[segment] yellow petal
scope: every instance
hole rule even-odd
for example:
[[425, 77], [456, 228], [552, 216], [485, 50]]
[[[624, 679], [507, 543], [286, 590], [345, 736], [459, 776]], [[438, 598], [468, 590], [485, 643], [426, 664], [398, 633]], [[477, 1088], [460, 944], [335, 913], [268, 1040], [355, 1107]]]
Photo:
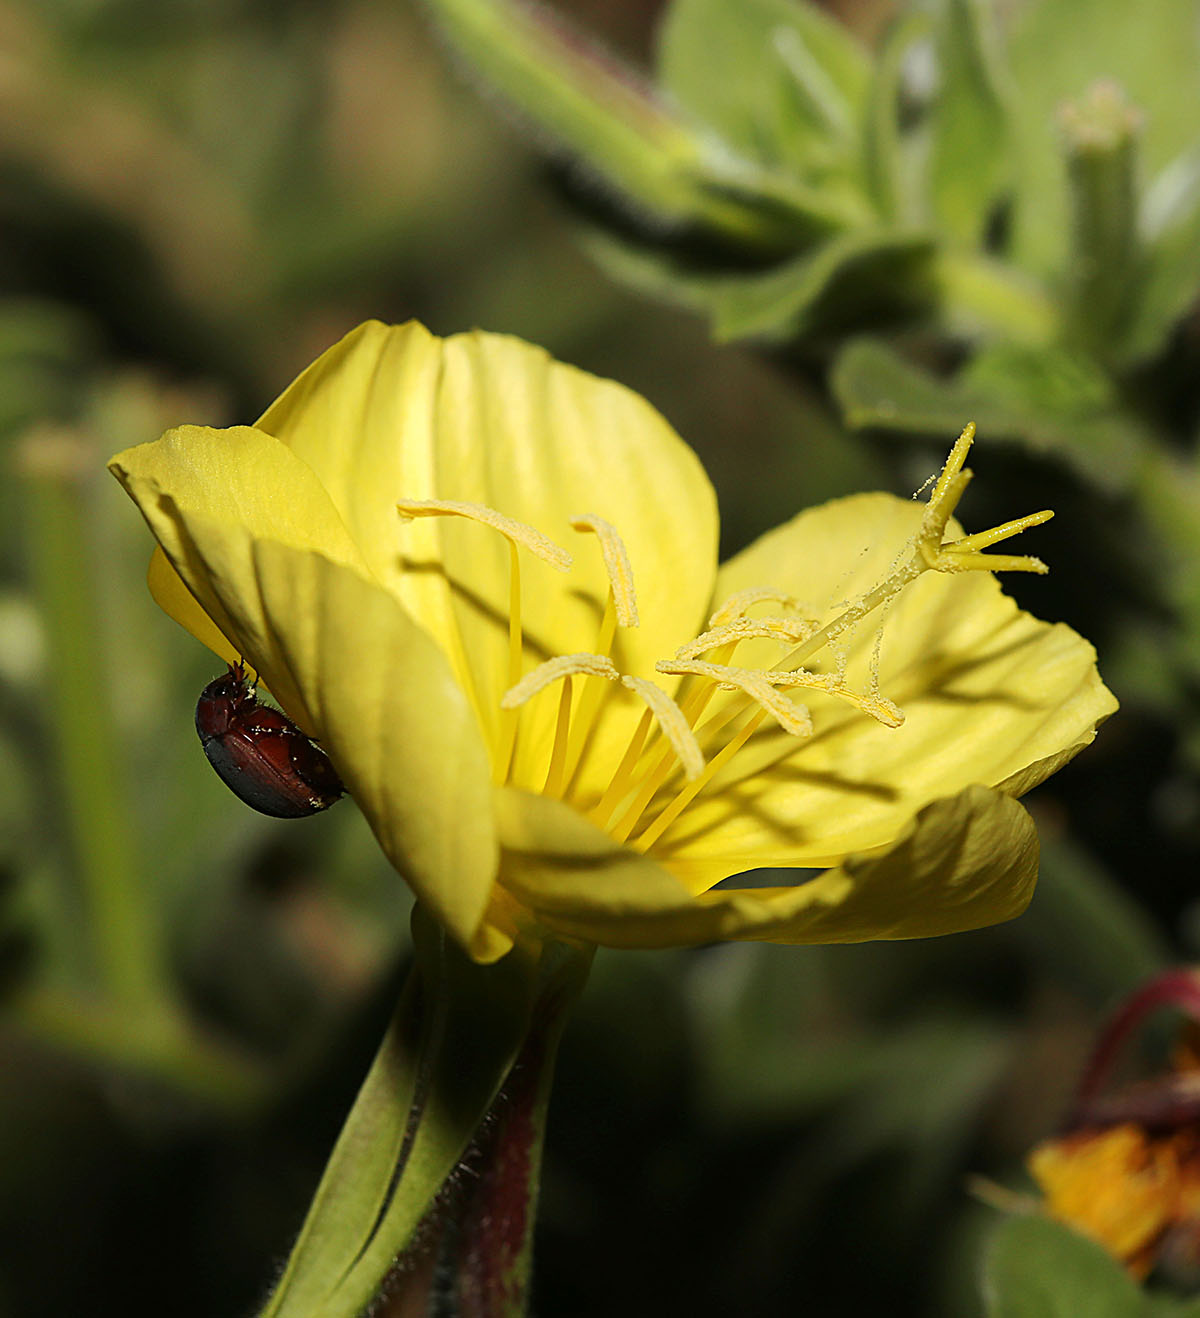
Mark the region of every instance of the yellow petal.
[[374, 830], [386, 854], [427, 906], [466, 945], [477, 939], [494, 881], [497, 857], [486, 752], [471, 711], [439, 648], [380, 584], [370, 578], [344, 528], [309, 468], [275, 439], [252, 429], [204, 431], [193, 428], [118, 455], [112, 467], [136, 501], [183, 583], [156, 572], [161, 592], [180, 620], [211, 642], [211, 630], [196, 618], [193, 596], [226, 637], [233, 654], [245, 657], [289, 715], [322, 743]]
[[315, 735], [330, 756], [389, 859], [414, 890], [418, 899], [466, 948], [476, 944], [495, 878], [497, 860], [488, 759], [471, 709], [435, 643], [377, 583], [316, 554], [265, 541], [253, 546], [252, 559], [259, 600], [243, 590], [249, 613], [257, 603], [274, 643], [271, 667], [263, 672], [272, 689], [277, 662], [307, 698]]
[[[373, 322], [357, 329], [319, 358], [262, 417], [258, 425], [284, 441], [315, 471], [374, 573], [436, 638], [476, 707], [486, 738], [497, 744], [500, 697], [508, 687], [509, 549], [496, 531], [454, 517], [401, 523], [394, 506], [399, 498], [456, 500], [483, 505], [532, 527], [571, 550], [576, 566], [564, 575], [527, 556], [521, 561], [526, 670], [554, 655], [594, 650], [609, 590], [601, 548], [594, 536], [571, 532], [571, 518], [590, 513], [611, 523], [625, 540], [643, 618], [641, 628], [621, 631], [615, 662], [623, 672], [649, 677], [657, 660], [691, 637], [703, 621], [715, 574], [717, 525], [714, 494], [698, 461], [653, 407], [631, 391], [555, 361], [541, 350], [510, 337], [475, 333], [439, 340], [416, 324], [391, 328]], [[551, 693], [524, 711], [514, 778], [531, 786], [544, 778], [558, 702]], [[640, 705], [614, 686], [589, 759], [598, 792], [641, 713]]]
[[227, 663], [234, 664], [242, 657], [201, 606], [170, 563], [160, 546], [155, 545], [147, 575], [147, 583], [152, 597], [161, 608], [193, 636]]
[[1027, 906], [1036, 879], [1038, 848], [1033, 823], [1018, 802], [998, 791], [974, 786], [952, 798], [933, 802], [905, 826], [892, 849], [883, 855], [848, 858], [842, 866], [794, 887], [712, 891], [693, 898], [659, 863], [619, 845], [563, 804], [505, 788], [498, 791], [496, 811], [501, 843], [501, 883], [524, 903], [547, 929], [563, 935], [617, 947], [657, 947], [732, 939], [804, 944], [924, 937], [976, 928], [1016, 916]]
[[[220, 595], [232, 593], [233, 585], [213, 579], [214, 565], [199, 555], [188, 526], [193, 515], [241, 529], [250, 540], [265, 539], [314, 550], [366, 573], [365, 563], [312, 470], [269, 434], [248, 427], [221, 429], [186, 426], [167, 431], [159, 440], [122, 451], [111, 460], [108, 467], [131, 495], [176, 573], [174, 580], [167, 564], [152, 559], [149, 573], [152, 592], [167, 612], [224, 659], [244, 657], [258, 670], [252, 655], [266, 648], [265, 637], [236, 637]], [[289, 683], [281, 689], [268, 680], [268, 688], [306, 730], [311, 730], [301, 691]], [[221, 645], [213, 629], [236, 644]]]
[[[653, 854], [693, 891], [702, 891], [729, 875], [754, 866], [828, 866], [847, 855], [888, 845], [923, 805], [977, 782], [1017, 793], [1034, 785], [1088, 743], [1117, 703], [1098, 678], [1093, 647], [1065, 626], [1050, 626], [1019, 610], [990, 573], [927, 574], [915, 581], [890, 608], [845, 639], [846, 680], [861, 689], [870, 687], [876, 639], [882, 626], [877, 672], [881, 689], [906, 715], [901, 728], [886, 727], [830, 696], [806, 689], [815, 735], [800, 742], [766, 726], [653, 847]], [[721, 569], [716, 601], [765, 580], [812, 605], [818, 613], [869, 588], [888, 574], [920, 519], [921, 507], [886, 495], [863, 495], [813, 509], [772, 532]], [[752, 640], [739, 648], [735, 662], [771, 666], [784, 652], [770, 641]]]

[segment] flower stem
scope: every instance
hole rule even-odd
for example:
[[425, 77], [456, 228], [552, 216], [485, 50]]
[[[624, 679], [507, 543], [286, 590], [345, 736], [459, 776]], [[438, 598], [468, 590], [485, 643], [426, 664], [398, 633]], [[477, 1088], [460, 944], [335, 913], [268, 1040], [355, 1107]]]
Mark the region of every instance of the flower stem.
[[[405, 1313], [445, 1314], [441, 1288], [422, 1265], [432, 1237], [440, 1236], [454, 1252], [474, 1239], [486, 1285], [524, 1295], [525, 1244], [512, 1249], [519, 1214], [525, 1234], [531, 1228], [544, 1097], [498, 1098], [501, 1093], [522, 1095], [527, 1080], [548, 1087], [560, 1019], [586, 977], [591, 957], [553, 944], [539, 951], [521, 946], [493, 965], [477, 965], [418, 907], [414, 917], [415, 964], [392, 1024], [340, 1136], [287, 1267], [263, 1313], [263, 1318], [357, 1318], [381, 1295], [403, 1300]], [[469, 1174], [497, 1200], [487, 1211], [509, 1215], [502, 1241], [491, 1241], [482, 1222], [473, 1233], [469, 1202], [458, 1213], [458, 1189]], [[542, 1062], [536, 1067], [531, 1059], [540, 1041]], [[489, 1309], [463, 1312], [516, 1313], [520, 1310]], [[500, 1160], [495, 1172], [488, 1161], [494, 1152]]]
[[394, 1271], [397, 1282], [384, 1287], [389, 1299], [418, 1304], [412, 1311], [466, 1318], [523, 1318], [527, 1307], [542, 1151], [556, 1054], [572, 1003], [584, 979], [574, 973], [543, 998], [533, 1019], [527, 1039], [470, 1152], [463, 1159], [464, 1176], [451, 1185], [416, 1236], [434, 1242], [426, 1252], [437, 1256], [432, 1288], [421, 1260], [405, 1256]]

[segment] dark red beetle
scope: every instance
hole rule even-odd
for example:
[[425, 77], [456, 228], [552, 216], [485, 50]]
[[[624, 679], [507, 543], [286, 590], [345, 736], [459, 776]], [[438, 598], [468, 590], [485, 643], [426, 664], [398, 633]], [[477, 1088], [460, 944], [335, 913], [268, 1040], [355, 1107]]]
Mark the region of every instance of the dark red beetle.
[[196, 707], [195, 723], [207, 758], [227, 786], [245, 803], [267, 815], [285, 819], [306, 816], [326, 809], [342, 796], [346, 789], [326, 754], [280, 711], [259, 702], [240, 662], [203, 689]]

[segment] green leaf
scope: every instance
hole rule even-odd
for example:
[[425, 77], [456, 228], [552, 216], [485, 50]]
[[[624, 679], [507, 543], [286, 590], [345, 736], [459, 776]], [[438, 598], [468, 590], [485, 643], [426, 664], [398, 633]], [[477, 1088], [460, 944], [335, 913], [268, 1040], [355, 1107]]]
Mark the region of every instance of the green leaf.
[[805, 0], [674, 0], [661, 30], [659, 68], [663, 88], [682, 106], [748, 159], [806, 174], [844, 170], [858, 136], [869, 90], [871, 61], [847, 30]]
[[263, 1318], [353, 1318], [366, 1308], [480, 1128], [525, 1041], [540, 979], [550, 972], [515, 952], [490, 967], [474, 964], [418, 909], [413, 920], [417, 961], [392, 1024], [340, 1136], [283, 1277], [263, 1312]]
[[995, 204], [1010, 184], [1012, 167], [1007, 109], [1000, 92], [999, 56], [990, 13], [983, 0], [943, 0], [936, 37], [939, 90], [930, 112], [929, 188], [933, 211], [940, 225], [953, 239], [972, 244], [980, 243]]
[[536, 126], [538, 136], [551, 135], [552, 148], [578, 158], [653, 228], [695, 226], [715, 231], [749, 248], [781, 249], [790, 241], [793, 223], [778, 211], [788, 209], [786, 179], [769, 179], [758, 165], [712, 140], [665, 101], [634, 71], [575, 31], [549, 7], [536, 7], [523, 0], [425, 0], [426, 6], [459, 54]]
[[1200, 1299], [1180, 1299], [1172, 1296], [1150, 1295], [1147, 1299], [1146, 1318], [1200, 1318]]
[[898, 434], [952, 436], [969, 420], [976, 421], [981, 442], [1018, 442], [1032, 452], [1056, 454], [1098, 487], [1113, 492], [1127, 490], [1145, 458], [1145, 439], [1136, 421], [1119, 410], [1106, 381], [1086, 359], [1060, 351], [1001, 344], [977, 355], [967, 372], [945, 380], [919, 368], [876, 339], [858, 339], [841, 351], [832, 371], [832, 389], [847, 425]]
[[925, 260], [933, 248], [928, 234], [873, 229], [840, 236], [797, 258], [762, 275], [726, 279], [715, 299], [714, 331], [718, 339], [726, 340], [754, 335], [775, 340], [912, 314], [928, 301], [929, 285], [924, 276]]
[[994, 1234], [985, 1262], [984, 1291], [987, 1318], [1104, 1318], [1142, 1318], [1147, 1313], [1142, 1292], [1120, 1265], [1099, 1246], [1051, 1219], [1033, 1215], [1008, 1219]]
[[1163, 348], [1166, 338], [1200, 296], [1200, 151], [1193, 150], [1170, 164], [1153, 183], [1145, 195], [1140, 216], [1143, 242], [1143, 264], [1120, 351], [1124, 363], [1137, 363], [1152, 357]]
[[889, 222], [912, 224], [928, 218], [928, 208], [918, 190], [919, 170], [910, 158], [911, 146], [900, 130], [905, 65], [913, 46], [928, 35], [930, 24], [927, 14], [913, 12], [891, 24], [882, 42], [871, 83], [863, 137], [863, 168], [867, 192], [879, 217]]

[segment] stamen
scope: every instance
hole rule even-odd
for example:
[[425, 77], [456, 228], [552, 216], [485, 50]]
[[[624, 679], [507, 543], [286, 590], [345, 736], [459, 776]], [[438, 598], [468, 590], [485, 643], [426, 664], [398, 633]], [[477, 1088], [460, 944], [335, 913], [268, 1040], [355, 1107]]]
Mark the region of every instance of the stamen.
[[512, 542], [520, 545], [559, 570], [568, 571], [573, 561], [571, 554], [534, 528], [505, 516], [482, 504], [452, 500], [400, 500], [397, 504], [398, 511], [404, 520], [427, 516], [461, 516], [488, 526], [500, 532]]
[[537, 693], [555, 681], [577, 674], [583, 674], [616, 680], [620, 677], [611, 660], [604, 656], [583, 652], [553, 658], [542, 663], [503, 694], [500, 703], [503, 709], [514, 709], [525, 703]]
[[[760, 675], [774, 687], [811, 689], [840, 698], [889, 727], [896, 728], [902, 726], [905, 720], [905, 714], [894, 702], [878, 693], [857, 691], [850, 687], [837, 675], [816, 673], [803, 669], [784, 672], [768, 672]], [[720, 682], [723, 689], [736, 689], [732, 682]]]
[[[509, 579], [509, 633], [508, 680], [510, 687], [520, 681], [523, 656], [522, 600], [520, 572], [520, 559], [517, 542], [510, 539], [508, 543], [510, 564]], [[500, 716], [500, 750], [495, 771], [499, 783], [507, 783], [515, 750], [517, 727], [517, 716], [515, 710], [502, 710]]]
[[593, 514], [584, 514], [571, 518], [571, 525], [576, 531], [593, 533], [598, 537], [616, 611], [616, 619], [621, 627], [637, 627], [639, 623], [632, 568], [623, 540], [615, 528], [609, 522]]
[[708, 628], [716, 628], [744, 616], [751, 607], [762, 602], [771, 602], [801, 611], [806, 607], [802, 602], [779, 590], [769, 587], [750, 587], [734, 593], [712, 614], [708, 621]]
[[[671, 747], [663, 747], [657, 760], [645, 773], [637, 795], [617, 825], [611, 831], [618, 840], [623, 841], [638, 821], [651, 800], [666, 780], [675, 762]], [[680, 707], [685, 724], [693, 728], [717, 688], [710, 682], [698, 686], [686, 695]], [[718, 662], [726, 663], [736, 647], [735, 642], [720, 648], [716, 657]], [[735, 710], [726, 714], [726, 722], [740, 711]]]
[[[758, 728], [765, 716], [764, 709], [758, 709], [722, 749], [708, 761], [702, 774], [696, 779], [686, 784], [675, 797], [632, 844], [635, 849], [643, 853], [653, 846], [670, 826], [725, 765], [738, 753]], [[624, 841], [628, 836], [628, 829], [619, 840]]]
[[606, 828], [612, 812], [628, 790], [634, 769], [639, 759], [653, 719], [653, 712], [647, 707], [640, 721], [613, 778], [601, 799], [590, 813], [592, 820], [602, 829]]
[[679, 760], [689, 781], [696, 779], [703, 772], [705, 761], [698, 742], [683, 712], [675, 701], [655, 683], [625, 674], [621, 679], [623, 685], [641, 697], [656, 720]]
[[543, 789], [544, 795], [560, 800], [562, 793], [572, 699], [572, 678], [568, 676], [563, 680], [551, 759]]
[[657, 662], [656, 670], [665, 674], [678, 675], [690, 674], [709, 678], [723, 687], [740, 690], [765, 709], [791, 735], [806, 737], [812, 734], [812, 721], [806, 708], [797, 705], [782, 694], [761, 671], [725, 665], [713, 664], [698, 660], [673, 660]]
[[[572, 725], [570, 741], [568, 746], [566, 775], [568, 785], [572, 782], [581, 762], [588, 739], [594, 726], [603, 696], [608, 689], [598, 682], [584, 683], [579, 703]], [[602, 655], [610, 655], [617, 625], [614, 600], [610, 591], [593, 652]]]
[[720, 646], [748, 639], [766, 638], [793, 644], [805, 640], [814, 633], [818, 625], [817, 621], [805, 618], [774, 617], [758, 619], [740, 617], [710, 629], [677, 650], [675, 657], [682, 660], [691, 659]]

